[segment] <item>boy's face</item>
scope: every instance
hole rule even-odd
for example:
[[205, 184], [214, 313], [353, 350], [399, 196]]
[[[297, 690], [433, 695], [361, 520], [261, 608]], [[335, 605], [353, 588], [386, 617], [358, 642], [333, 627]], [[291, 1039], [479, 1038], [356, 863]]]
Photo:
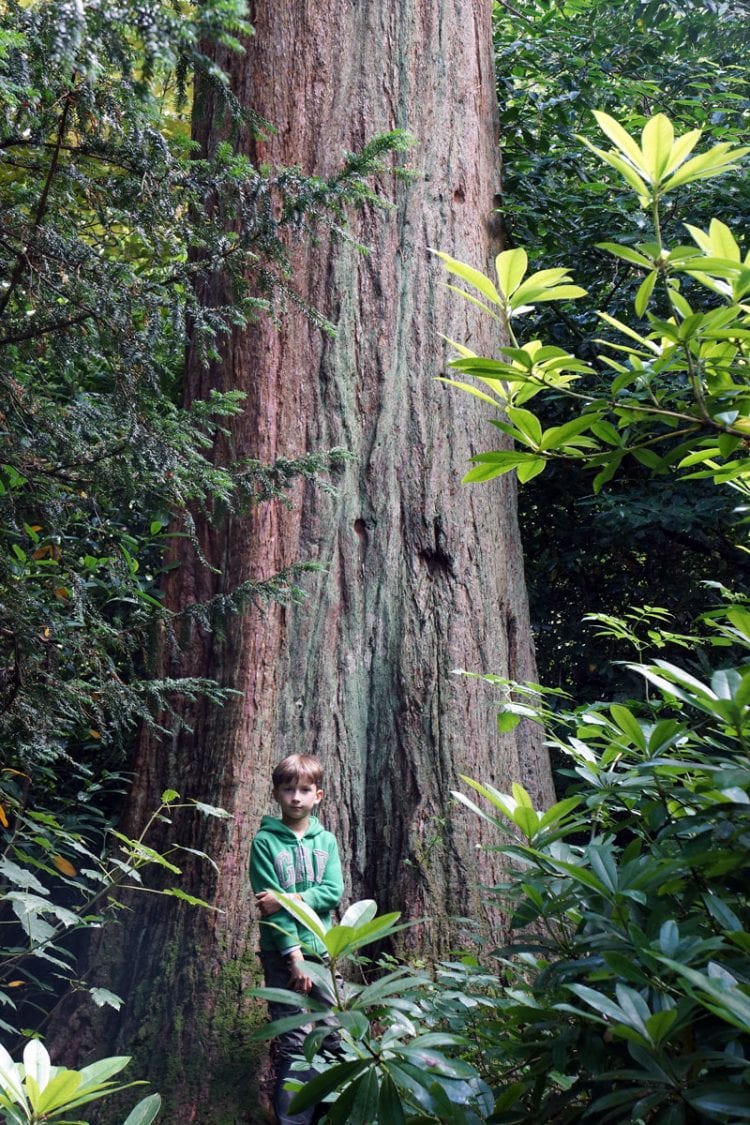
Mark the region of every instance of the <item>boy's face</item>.
[[319, 788], [311, 781], [303, 777], [299, 777], [296, 781], [283, 782], [273, 789], [273, 796], [279, 805], [284, 823], [291, 826], [300, 823], [309, 817], [323, 796], [323, 790]]

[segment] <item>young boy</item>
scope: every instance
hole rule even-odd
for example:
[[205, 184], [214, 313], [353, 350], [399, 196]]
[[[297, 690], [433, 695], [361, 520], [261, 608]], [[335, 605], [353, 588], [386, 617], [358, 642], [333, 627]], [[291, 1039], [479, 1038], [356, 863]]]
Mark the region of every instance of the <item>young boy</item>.
[[[316, 937], [279, 904], [275, 891], [298, 897], [316, 911], [326, 929], [331, 925], [331, 910], [337, 906], [343, 893], [343, 881], [337, 844], [333, 835], [323, 829], [313, 813], [323, 796], [321, 764], [316, 757], [294, 753], [283, 759], [272, 772], [273, 796], [280, 808], [281, 818], [265, 816], [251, 846], [250, 878], [255, 900], [262, 917], [260, 928], [260, 955], [267, 987], [290, 988], [328, 1003], [331, 999], [314, 982], [304, 968], [302, 943], [316, 955], [324, 957], [325, 949]], [[274, 1042], [276, 1078], [274, 1108], [280, 1125], [306, 1125], [313, 1119], [314, 1109], [291, 1117], [287, 1109], [294, 1094], [282, 1088], [291, 1071], [291, 1064], [302, 1055], [302, 1046], [310, 1025], [281, 1034]], [[299, 1010], [291, 1005], [269, 1003], [270, 1020], [288, 1016]], [[295, 1077], [305, 1080], [305, 1072], [295, 1072]]]

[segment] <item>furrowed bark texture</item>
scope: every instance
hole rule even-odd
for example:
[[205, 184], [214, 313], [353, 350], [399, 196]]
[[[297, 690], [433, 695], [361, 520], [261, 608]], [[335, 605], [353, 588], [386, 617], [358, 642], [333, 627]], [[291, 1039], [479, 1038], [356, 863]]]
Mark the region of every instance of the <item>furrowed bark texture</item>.
[[[381, 908], [435, 919], [411, 934], [424, 950], [443, 946], [454, 915], [487, 920], [487, 900], [474, 887], [495, 881], [497, 860], [478, 850], [480, 821], [450, 806], [459, 772], [505, 787], [517, 779], [542, 803], [553, 797], [547, 757], [529, 728], [497, 737], [495, 700], [485, 685], [450, 674], [458, 668], [526, 678], [534, 674], [513, 484], [507, 477], [482, 487], [459, 484], [469, 456], [487, 445], [486, 409], [436, 381], [450, 356], [440, 333], [490, 355], [500, 342], [492, 321], [448, 291], [431, 246], [486, 270], [500, 248], [489, 234], [499, 177], [489, 0], [411, 0], [400, 2], [277, 0], [252, 12], [256, 33], [244, 58], [223, 58], [239, 98], [275, 126], [276, 133], [255, 147], [254, 158], [327, 177], [375, 133], [403, 127], [415, 138], [409, 183], [386, 177], [379, 186], [393, 209], [366, 208], [351, 224], [370, 254], [327, 234], [293, 248], [294, 287], [338, 326], [333, 340], [291, 306], [278, 329], [266, 321], [230, 340], [221, 363], [208, 372], [190, 364], [188, 395], [202, 397], [213, 387], [245, 389], [248, 402], [230, 438], [233, 454], [269, 460], [343, 446], [353, 457], [334, 477], [335, 496], [308, 485], [292, 491], [293, 508], [267, 502], [248, 515], [199, 522], [199, 537], [214, 575], [187, 548], [168, 590], [174, 608], [204, 599], [307, 558], [324, 568], [305, 580], [307, 599], [290, 609], [271, 605], [225, 621], [223, 637], [193, 632], [180, 672], [214, 676], [240, 693], [227, 707], [198, 707], [192, 734], [167, 745], [143, 738], [129, 823], [140, 826], [166, 785], [233, 812], [233, 822], [184, 820], [177, 826], [188, 844], [210, 851], [220, 867], [218, 877], [206, 865], [189, 890], [215, 898], [224, 915], [178, 909], [175, 903], [152, 900], [123, 923], [129, 949], [136, 955], [143, 996], [121, 981], [131, 998], [118, 1034], [126, 1042], [137, 1026], [145, 1044], [161, 1036], [182, 1086], [174, 1121], [260, 1121], [260, 1112], [213, 1093], [214, 1111], [199, 1100], [218, 1070], [249, 1068], [236, 1021], [255, 936], [246, 887], [247, 853], [261, 814], [268, 811], [272, 764], [291, 751], [315, 752], [325, 767], [323, 822], [338, 834], [352, 899], [373, 896]], [[197, 137], [210, 150], [221, 136], [211, 93], [205, 91], [197, 109]]]

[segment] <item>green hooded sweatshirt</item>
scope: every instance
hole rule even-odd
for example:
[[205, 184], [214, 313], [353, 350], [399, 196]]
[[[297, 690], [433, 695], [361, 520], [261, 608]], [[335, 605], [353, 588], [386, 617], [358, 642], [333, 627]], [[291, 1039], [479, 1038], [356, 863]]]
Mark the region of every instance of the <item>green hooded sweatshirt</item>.
[[[316, 817], [311, 815], [307, 832], [301, 839], [277, 817], [263, 816], [259, 830], [252, 842], [250, 862], [250, 877], [253, 893], [269, 890], [300, 895], [303, 901], [317, 913], [326, 929], [331, 926], [331, 912], [343, 895], [343, 880], [337, 844], [334, 836], [323, 829]], [[260, 950], [287, 953], [299, 946], [312, 948], [321, 955], [325, 952], [323, 945], [309, 930], [283, 909], [260, 921]]]

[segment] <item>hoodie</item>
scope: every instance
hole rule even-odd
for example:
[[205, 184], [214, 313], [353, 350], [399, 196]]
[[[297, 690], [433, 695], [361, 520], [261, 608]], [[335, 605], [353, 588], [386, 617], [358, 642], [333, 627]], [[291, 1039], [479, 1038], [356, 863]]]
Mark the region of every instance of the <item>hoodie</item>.
[[[334, 836], [323, 829], [316, 817], [311, 815], [307, 832], [301, 839], [277, 817], [263, 816], [259, 830], [252, 842], [250, 862], [250, 877], [253, 893], [269, 890], [299, 895], [319, 916], [326, 930], [331, 926], [331, 910], [338, 905], [343, 893], [343, 880], [337, 844]], [[283, 909], [260, 921], [260, 950], [287, 953], [300, 946], [320, 954], [326, 953], [322, 943], [302, 924]]]

